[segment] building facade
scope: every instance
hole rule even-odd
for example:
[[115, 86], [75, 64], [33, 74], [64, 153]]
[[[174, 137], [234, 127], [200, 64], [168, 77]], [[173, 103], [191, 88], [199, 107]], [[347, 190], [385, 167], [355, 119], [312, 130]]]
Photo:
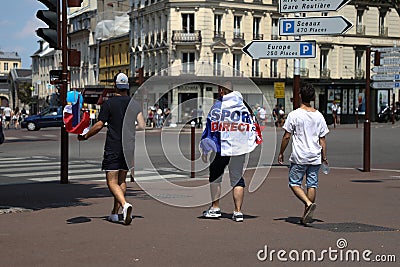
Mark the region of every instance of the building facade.
[[[134, 68], [144, 67], [145, 77], [150, 77], [170, 68], [179, 68], [181, 73], [196, 74], [198, 67], [204, 62], [213, 64], [213, 75], [250, 77], [259, 86], [271, 108], [276, 104], [284, 106], [287, 111], [292, 110], [294, 59], [253, 59], [242, 53], [242, 47], [254, 40], [294, 40], [293, 37], [279, 36], [279, 17], [293, 17], [294, 14], [278, 14], [278, 1], [265, 0], [218, 1], [206, 0], [200, 1], [154, 0], [150, 1], [138, 0], [133, 3], [131, 15], [132, 49], [134, 49], [132, 61]], [[301, 79], [315, 84], [318, 94], [314, 105], [328, 116], [331, 112], [330, 106], [334, 100], [343, 104], [344, 122], [353, 120], [357, 112], [361, 115], [364, 96], [366, 77], [366, 47], [387, 47], [396, 46], [400, 39], [400, 33], [396, 27], [400, 22], [398, 8], [392, 1], [352, 1], [338, 12], [301, 14], [304, 16], [325, 16], [342, 15], [354, 24], [354, 27], [341, 36], [306, 36], [302, 39], [317, 41], [316, 58], [300, 60]], [[285, 82], [285, 93], [283, 98], [276, 98], [274, 87], [276, 82]], [[180, 98], [175, 94], [166, 102], [173, 106], [179, 104]], [[253, 105], [264, 105], [256, 95], [253, 99], [245, 99]], [[230, 73], [224, 73], [220, 66], [228, 66], [234, 70]], [[197, 95], [206, 95], [208, 93], [198, 91]], [[378, 112], [378, 107], [374, 106], [374, 112]], [[214, 86], [211, 92], [216, 92]], [[155, 96], [156, 100], [162, 96]], [[373, 91], [372, 97], [377, 93]]]
[[[81, 66], [71, 68], [71, 88], [81, 88], [96, 87], [101, 90], [109, 84], [116, 72], [124, 71], [133, 81], [137, 69], [143, 68], [145, 79], [156, 76], [170, 75], [174, 76], [191, 75], [195, 78], [201, 74], [210, 77], [236, 77], [248, 78], [258, 86], [265, 100], [256, 92], [245, 92], [245, 98], [252, 106], [259, 105], [273, 107], [276, 103], [282, 106], [288, 111], [292, 110], [294, 59], [253, 59], [242, 52], [242, 48], [254, 40], [294, 40], [294, 37], [279, 36], [279, 18], [295, 16], [292, 14], [279, 14], [278, 0], [232, 0], [226, 1], [200, 0], [84, 0], [81, 8], [69, 10], [69, 34], [70, 48], [81, 51]], [[389, 47], [398, 46], [400, 39], [400, 33], [397, 26], [400, 22], [398, 1], [353, 0], [337, 12], [320, 12], [300, 14], [304, 17], [317, 16], [343, 16], [353, 23], [353, 27], [344, 34], [337, 36], [301, 36], [302, 40], [316, 40], [316, 58], [300, 60], [300, 72], [301, 80], [313, 83], [317, 89], [317, 97], [314, 105], [329, 118], [331, 113], [330, 106], [333, 101], [340, 102], [343, 107], [343, 121], [352, 122], [357, 114], [361, 116], [366, 80], [366, 47]], [[162, 84], [166, 89], [152, 95], [146, 95], [146, 105], [152, 105], [157, 102], [162, 106], [178, 106], [183, 102], [200, 96], [213, 98], [217, 90], [216, 84], [195, 83], [184, 85], [176, 82]], [[390, 88], [379, 90], [371, 89], [373, 101], [373, 114], [378, 113], [380, 106], [379, 95], [386, 96], [388, 104], [393, 102], [393, 93], [398, 100], [399, 92]], [[201, 104], [197, 101], [191, 109], [197, 109]], [[202, 69], [205, 65], [210, 66], [205, 73]], [[285, 89], [277, 95], [277, 87]], [[38, 82], [39, 78], [35, 76], [33, 83]]]
[[20, 69], [21, 67], [21, 58], [18, 54], [17, 52], [8, 52], [0, 51], [0, 107], [3, 107], [9, 105], [13, 108], [12, 105], [12, 99], [11, 90], [10, 84], [6, 81], [10, 80], [8, 78], [9, 74], [12, 69]]

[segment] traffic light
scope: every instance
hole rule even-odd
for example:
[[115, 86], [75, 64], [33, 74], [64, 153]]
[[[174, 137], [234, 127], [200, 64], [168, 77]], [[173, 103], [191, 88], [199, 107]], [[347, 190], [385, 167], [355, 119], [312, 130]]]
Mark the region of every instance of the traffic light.
[[44, 4], [49, 10], [37, 10], [36, 17], [45, 22], [49, 27], [47, 28], [38, 28], [36, 32], [38, 36], [45, 40], [45, 41], [49, 43], [49, 46], [56, 49], [60, 49], [60, 40], [58, 31], [59, 19], [59, 0], [37, 0]]
[[135, 77], [135, 83], [140, 86], [141, 85], [144, 83], [144, 71], [143, 67], [136, 69], [135, 74], [136, 72]]

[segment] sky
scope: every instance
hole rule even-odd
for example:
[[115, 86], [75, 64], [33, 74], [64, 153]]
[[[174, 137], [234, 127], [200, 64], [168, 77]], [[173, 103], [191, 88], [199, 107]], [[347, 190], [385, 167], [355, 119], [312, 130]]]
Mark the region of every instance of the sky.
[[21, 58], [22, 64], [22, 68], [30, 68], [31, 64], [31, 57], [39, 48], [39, 42], [40, 38], [36, 34], [36, 29], [40, 27], [48, 27], [45, 23], [35, 17], [38, 9], [47, 9], [42, 3], [36, 0], [10, 0], [0, 8], [0, 51], [7, 52], [17, 52]]

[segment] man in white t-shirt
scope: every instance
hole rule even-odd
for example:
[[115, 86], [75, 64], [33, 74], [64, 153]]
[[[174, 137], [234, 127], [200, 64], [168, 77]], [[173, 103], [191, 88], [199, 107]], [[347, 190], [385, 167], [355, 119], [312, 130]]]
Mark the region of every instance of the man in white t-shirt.
[[3, 109], [3, 114], [5, 118], [5, 127], [3, 128], [9, 129], [10, 125], [11, 118], [12, 114], [12, 111], [10, 107], [8, 106]]
[[260, 107], [258, 111], [259, 121], [260, 119], [260, 124], [263, 125], [265, 124], [266, 116], [266, 111], [264, 107]]
[[[299, 108], [289, 113], [283, 127], [285, 131], [281, 144], [280, 151], [278, 158], [278, 163], [283, 164], [284, 160], [284, 152], [293, 134], [292, 151], [289, 160], [291, 164], [289, 172], [289, 186], [298, 199], [304, 203], [305, 209], [301, 221], [302, 225], [312, 222], [313, 213], [316, 207], [315, 201], [316, 195], [316, 190], [318, 186], [318, 173], [322, 162], [328, 164], [326, 156], [326, 145], [325, 136], [329, 131], [325, 120], [322, 114], [313, 108], [309, 103], [315, 99], [315, 90], [311, 84], [305, 84], [300, 89], [301, 104]], [[307, 193], [302, 188], [303, 176], [306, 176], [306, 181]]]

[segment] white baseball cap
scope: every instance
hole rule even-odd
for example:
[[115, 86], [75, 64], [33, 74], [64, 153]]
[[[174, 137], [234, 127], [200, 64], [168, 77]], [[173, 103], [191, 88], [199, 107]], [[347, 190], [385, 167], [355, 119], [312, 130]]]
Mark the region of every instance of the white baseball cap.
[[116, 76], [115, 83], [117, 88], [120, 89], [129, 89], [129, 85], [128, 78], [124, 73], [120, 73]]

